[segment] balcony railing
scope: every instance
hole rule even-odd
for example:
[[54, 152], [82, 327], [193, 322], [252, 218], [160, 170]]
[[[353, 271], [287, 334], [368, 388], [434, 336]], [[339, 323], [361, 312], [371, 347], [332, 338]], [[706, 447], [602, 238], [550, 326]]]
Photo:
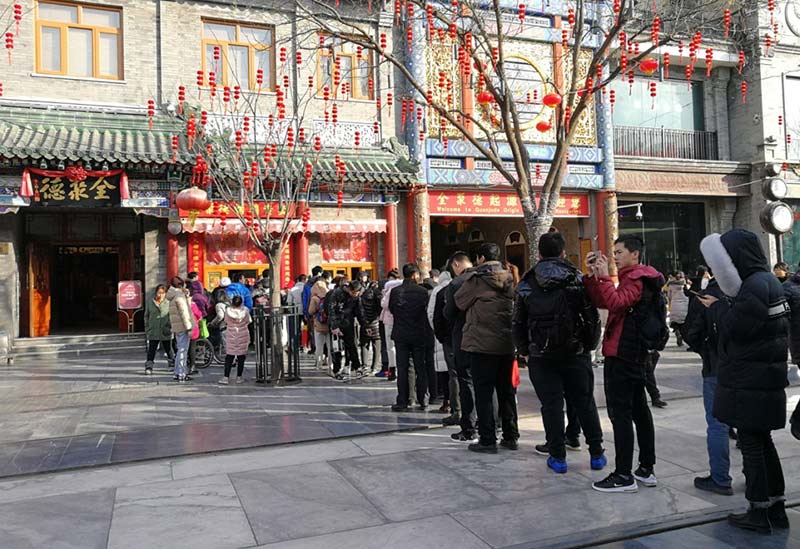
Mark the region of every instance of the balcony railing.
[[701, 160], [718, 160], [717, 132], [679, 130], [659, 128], [641, 127], [615, 126], [614, 131], [614, 155], [662, 158]]

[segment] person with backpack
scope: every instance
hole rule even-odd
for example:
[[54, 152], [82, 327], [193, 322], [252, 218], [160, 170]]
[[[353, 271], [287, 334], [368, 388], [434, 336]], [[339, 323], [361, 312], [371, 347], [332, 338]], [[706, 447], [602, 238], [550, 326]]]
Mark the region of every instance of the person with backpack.
[[308, 353], [316, 355], [316, 345], [313, 324], [313, 316], [309, 311], [311, 296], [311, 290], [323, 273], [322, 266], [316, 266], [312, 268], [311, 275], [306, 281], [302, 294], [302, 312], [308, 334], [309, 345], [309, 349]]
[[591, 302], [582, 282], [581, 272], [566, 259], [564, 238], [560, 232], [550, 232], [541, 236], [538, 245], [540, 260], [533, 269], [524, 274], [517, 289], [512, 324], [512, 333], [517, 351], [527, 362], [532, 383], [540, 402], [549, 455], [547, 466], [556, 473], [567, 473], [564, 414], [565, 397], [571, 404], [579, 420], [589, 447], [591, 470], [602, 470], [606, 464], [600, 420], [593, 394], [594, 378], [590, 355], [600, 337], [599, 312]]
[[[603, 253], [590, 252], [585, 259], [592, 272], [583, 281], [594, 306], [608, 310], [608, 318], [603, 343], [605, 393], [608, 414], [612, 423], [616, 456], [615, 470], [604, 479], [591, 485], [595, 490], [603, 492], [638, 492], [638, 481], [650, 488], [658, 485], [654, 469], [656, 461], [654, 424], [645, 393], [646, 369], [652, 351], [664, 350], [669, 334], [666, 319], [666, 300], [661, 290], [664, 285], [664, 276], [650, 266], [639, 264], [644, 247], [642, 239], [635, 235], [624, 235], [614, 242], [614, 261], [618, 270], [619, 286], [615, 286], [609, 274], [607, 257]], [[633, 472], [634, 423], [639, 446], [639, 467]]]
[[500, 261], [500, 250], [498, 244], [484, 242], [476, 251], [478, 267], [467, 273], [461, 286], [454, 295], [455, 306], [466, 314], [461, 348], [469, 357], [471, 374], [474, 380], [475, 406], [477, 412], [479, 440], [468, 447], [470, 451], [485, 453], [497, 453], [497, 437], [494, 398], [496, 394], [497, 407], [502, 423], [502, 438], [500, 445], [509, 450], [518, 450], [519, 431], [517, 417], [516, 391], [512, 383], [514, 351], [511, 329], [514, 295], [513, 276]]
[[325, 351], [327, 348], [329, 358], [331, 354], [330, 336], [326, 308], [326, 300], [329, 293], [329, 284], [332, 278], [331, 271], [325, 271], [323, 275], [317, 279], [311, 291], [308, 312], [313, 324], [315, 344], [315, 365], [319, 368], [326, 367], [329, 360], [325, 355]]
[[[687, 316], [683, 328], [683, 338], [692, 350], [700, 355], [702, 361], [703, 399], [707, 429], [706, 436], [710, 475], [694, 478], [694, 486], [698, 489], [722, 495], [733, 495], [732, 484], [730, 473], [730, 449], [729, 426], [718, 420], [713, 414], [714, 401], [718, 379], [719, 360], [717, 327], [711, 315], [699, 299], [691, 299]], [[697, 298], [709, 295], [721, 300], [724, 296], [716, 280], [712, 278], [705, 289], [695, 293]]]
[[712, 414], [720, 421], [737, 429], [743, 464], [749, 508], [745, 513], [728, 515], [728, 521], [733, 526], [762, 533], [771, 533], [774, 528], [786, 529], [790, 527], [785, 508], [785, 481], [778, 453], [772, 439], [772, 431], [784, 428], [786, 420], [787, 353], [789, 329], [789, 308], [782, 285], [770, 271], [758, 236], [750, 231], [735, 229], [721, 235], [714, 233], [704, 238], [699, 245], [704, 258], [714, 274], [724, 298], [707, 295], [697, 298], [707, 309], [717, 329], [719, 362]]
[[361, 364], [356, 341], [356, 319], [358, 299], [362, 291], [361, 283], [355, 280], [348, 283], [344, 283], [328, 295], [330, 305], [328, 315], [329, 327], [332, 335], [341, 338], [344, 349], [345, 365], [343, 371], [341, 363], [341, 353], [334, 357], [334, 377], [338, 380], [345, 380], [344, 373], [349, 367], [351, 372], [360, 373]]

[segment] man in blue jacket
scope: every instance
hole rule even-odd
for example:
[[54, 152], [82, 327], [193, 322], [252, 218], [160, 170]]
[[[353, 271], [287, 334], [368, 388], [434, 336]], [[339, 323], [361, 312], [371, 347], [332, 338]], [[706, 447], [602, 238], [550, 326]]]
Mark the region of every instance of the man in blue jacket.
[[245, 284], [245, 275], [240, 273], [233, 277], [233, 281], [226, 289], [226, 293], [231, 300], [237, 295], [242, 296], [243, 303], [252, 313], [253, 303], [251, 292]]

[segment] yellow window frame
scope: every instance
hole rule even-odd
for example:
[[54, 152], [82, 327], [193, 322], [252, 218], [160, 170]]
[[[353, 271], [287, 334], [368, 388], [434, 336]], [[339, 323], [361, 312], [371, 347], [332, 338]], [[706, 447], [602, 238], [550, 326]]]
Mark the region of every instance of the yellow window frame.
[[[36, 72], [40, 74], [69, 76], [69, 55], [68, 36], [70, 28], [92, 31], [92, 78], [111, 80], [124, 80], [123, 49], [123, 17], [122, 8], [48, 0], [45, 4], [61, 5], [76, 8], [77, 12], [77, 23], [54, 21], [44, 21], [39, 18], [39, 2], [36, 3], [35, 20], [36, 32], [35, 36], [36, 56]], [[52, 28], [58, 28], [60, 32], [60, 71], [43, 70], [41, 61], [42, 55], [41, 37], [43, 27]], [[100, 73], [100, 53], [99, 48], [100, 34], [115, 34], [117, 38], [117, 49], [118, 75], [104, 75]], [[82, 24], [83, 8], [106, 11], [115, 12], [119, 15], [119, 28], [88, 25]], [[85, 76], [75, 76], [79, 78], [88, 78]]]
[[[360, 56], [356, 53], [346, 53], [342, 51], [336, 51], [335, 47], [327, 47], [318, 49], [317, 72], [317, 94], [320, 98], [323, 94], [326, 76], [330, 78], [331, 84], [331, 88], [333, 88], [333, 72], [335, 69], [335, 61], [337, 57], [347, 57], [351, 59], [350, 89], [349, 98], [357, 100], [374, 100], [374, 91], [368, 92], [367, 96], [362, 95], [358, 84], [360, 80], [359, 73], [359, 61], [367, 61], [369, 69], [369, 76], [366, 78], [374, 78], [374, 68], [372, 62], [372, 52], [364, 50]], [[323, 74], [323, 59], [331, 57], [331, 50], [333, 50], [333, 61], [331, 64], [331, 73], [328, 75]], [[331, 89], [330, 92], [332, 96], [336, 95], [339, 91]], [[320, 34], [327, 39], [332, 37], [328, 34]], [[342, 73], [342, 82], [346, 77]]]
[[[201, 31], [201, 64], [205, 80], [208, 86], [208, 68], [209, 62], [206, 58], [208, 46], [220, 46], [220, 66], [224, 68], [228, 67], [228, 46], [248, 48], [248, 66], [250, 90], [255, 91], [259, 88], [255, 78], [257, 72], [255, 55], [256, 51], [270, 51], [270, 74], [264, 75], [265, 83], [261, 87], [261, 91], [274, 91], [275, 87], [275, 27], [271, 25], [248, 24], [214, 19], [203, 19], [202, 24], [213, 24], [231, 27], [235, 28], [235, 40], [231, 41], [212, 37], [206, 38], [204, 27]], [[241, 40], [241, 28], [249, 28], [270, 31], [271, 41], [270, 45], [255, 44]], [[215, 74], [217, 85], [234, 87], [228, 80], [228, 70], [222, 70], [220, 74]]]

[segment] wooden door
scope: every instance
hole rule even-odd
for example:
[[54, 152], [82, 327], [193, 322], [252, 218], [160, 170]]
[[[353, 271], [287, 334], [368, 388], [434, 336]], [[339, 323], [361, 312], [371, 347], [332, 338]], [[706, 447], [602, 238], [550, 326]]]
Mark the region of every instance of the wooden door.
[[28, 263], [25, 306], [27, 307], [27, 328], [28, 336], [33, 337], [46, 336], [50, 334], [51, 316], [51, 297], [50, 274], [52, 259], [51, 247], [45, 245], [30, 243], [28, 247]]

